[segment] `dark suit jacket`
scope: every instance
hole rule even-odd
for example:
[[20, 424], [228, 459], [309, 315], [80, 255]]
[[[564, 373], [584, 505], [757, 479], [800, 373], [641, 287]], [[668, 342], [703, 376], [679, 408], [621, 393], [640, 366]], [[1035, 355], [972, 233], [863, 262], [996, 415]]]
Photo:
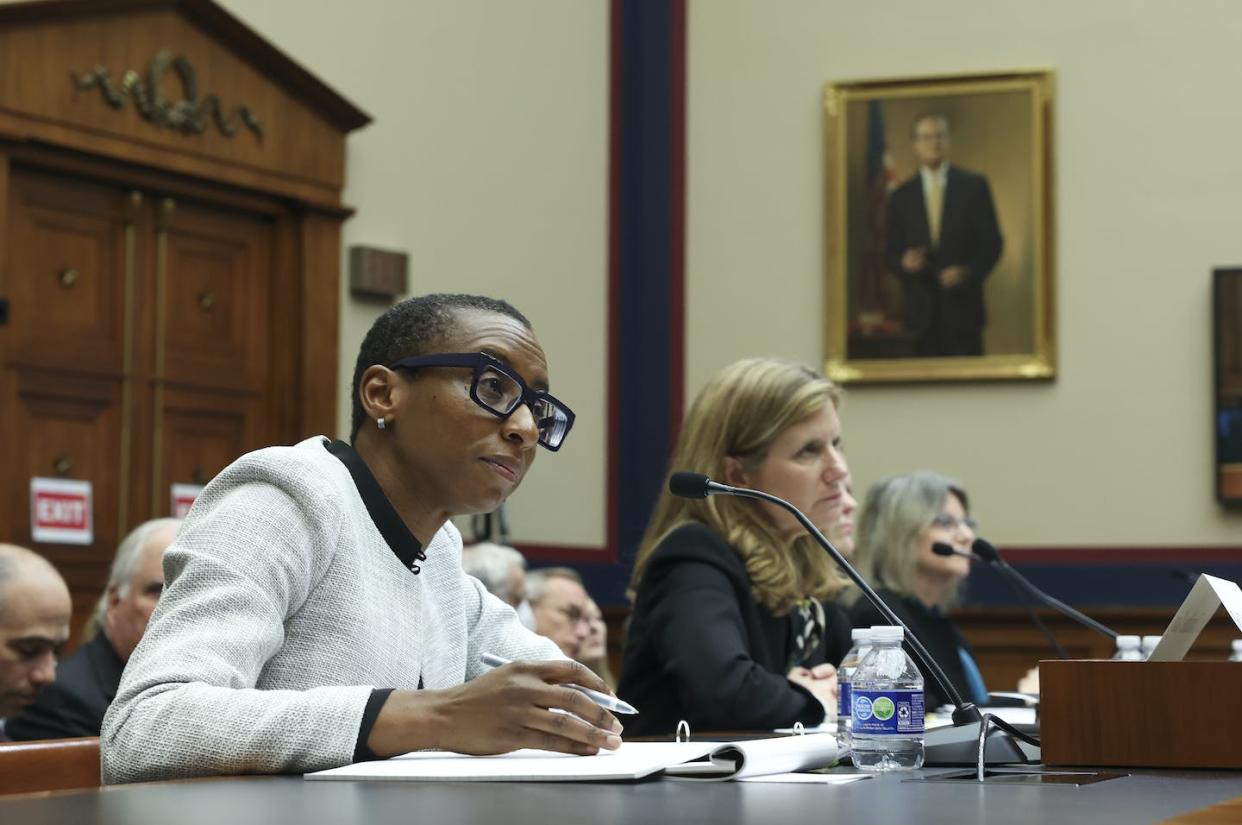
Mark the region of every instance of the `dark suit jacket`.
[[[770, 730], [799, 722], [810, 725], [822, 723], [825, 710], [809, 692], [785, 678], [786, 666], [793, 649], [793, 618], [774, 615], [755, 599], [743, 560], [719, 534], [702, 523], [689, 523], [670, 533], [654, 551], [640, 583], [627, 637], [618, 694], [639, 709], [639, 715], [624, 719], [627, 735], [673, 735], [680, 720], [687, 720], [693, 732], [753, 730]], [[850, 625], [843, 611], [833, 603], [824, 603], [826, 626], [820, 650], [809, 664], [839, 663], [851, 646]]]
[[[962, 663], [959, 650], [970, 652], [969, 646], [951, 619], [939, 610], [928, 609], [917, 597], [903, 597], [890, 590], [881, 588], [876, 590], [885, 603], [910, 629], [940, 666], [966, 702], [974, 700]], [[850, 617], [856, 627], [867, 627], [878, 624], [885, 625], [890, 623], [865, 598], [861, 598], [850, 608]], [[919, 663], [925, 682], [925, 706], [929, 710], [952, 702]], [[918, 660], [910, 650], [907, 642], [905, 648], [917, 664]]]
[[[885, 249], [886, 266], [903, 284], [904, 325], [920, 344], [920, 355], [953, 355], [982, 354], [981, 334], [986, 321], [982, 284], [1000, 258], [1002, 242], [990, 189], [985, 177], [950, 164], [943, 200], [939, 246], [932, 248], [927, 212], [920, 174], [916, 174], [894, 191], [888, 206]], [[906, 274], [900, 263], [905, 250], [920, 247], [928, 250], [927, 263], [923, 270]], [[957, 264], [969, 270], [966, 281], [955, 288], [939, 287], [938, 271]], [[962, 351], [979, 347], [979, 352]]]
[[58, 664], [55, 682], [42, 690], [34, 702], [7, 721], [5, 732], [15, 740], [31, 740], [99, 736], [104, 715], [116, 693], [125, 665], [102, 631]]

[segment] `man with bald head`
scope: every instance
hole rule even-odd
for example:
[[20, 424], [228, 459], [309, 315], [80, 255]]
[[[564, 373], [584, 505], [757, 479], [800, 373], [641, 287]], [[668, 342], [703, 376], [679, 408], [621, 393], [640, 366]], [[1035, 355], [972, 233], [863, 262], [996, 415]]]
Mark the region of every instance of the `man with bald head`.
[[119, 545], [111, 570], [108, 584], [88, 631], [95, 634], [61, 663], [55, 682], [42, 691], [34, 702], [9, 720], [6, 730], [11, 739], [25, 740], [96, 736], [100, 734], [103, 718], [116, 693], [126, 663], [141, 639], [151, 615], [162, 593], [164, 581], [162, 562], [164, 553], [176, 536], [180, 520], [165, 518], [146, 522], [129, 533]]
[[0, 741], [7, 738], [5, 731], [7, 718], [34, 701], [39, 692], [54, 681], [58, 655], [68, 638], [72, 607], [68, 588], [56, 569], [40, 555], [16, 545], [0, 544]]

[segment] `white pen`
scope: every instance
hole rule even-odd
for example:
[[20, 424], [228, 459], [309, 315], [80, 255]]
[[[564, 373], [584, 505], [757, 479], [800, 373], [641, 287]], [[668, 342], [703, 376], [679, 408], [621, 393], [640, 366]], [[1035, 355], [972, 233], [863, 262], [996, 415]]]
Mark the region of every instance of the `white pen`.
[[[581, 693], [595, 703], [613, 712], [624, 714], [638, 714], [638, 710], [629, 704], [614, 696], [606, 694], [575, 684], [568, 684], [564, 686]], [[482, 663], [490, 667], [496, 667], [511, 664], [511, 661], [490, 653], [484, 653], [481, 657]]]

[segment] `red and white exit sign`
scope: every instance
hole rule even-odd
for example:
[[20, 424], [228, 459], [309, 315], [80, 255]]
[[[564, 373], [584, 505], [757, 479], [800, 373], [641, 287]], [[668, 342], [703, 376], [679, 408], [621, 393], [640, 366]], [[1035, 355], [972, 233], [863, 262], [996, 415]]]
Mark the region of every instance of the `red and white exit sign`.
[[198, 496], [204, 490], [203, 485], [174, 483], [170, 485], [170, 513], [173, 518], [184, 519]]
[[31, 481], [31, 514], [32, 538], [34, 542], [84, 545], [93, 543], [92, 484], [87, 481], [33, 477]]

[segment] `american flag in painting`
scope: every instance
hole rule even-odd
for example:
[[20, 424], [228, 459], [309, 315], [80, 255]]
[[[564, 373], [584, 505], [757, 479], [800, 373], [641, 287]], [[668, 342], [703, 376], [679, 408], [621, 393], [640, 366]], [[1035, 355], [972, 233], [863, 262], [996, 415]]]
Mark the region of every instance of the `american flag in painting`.
[[858, 286], [859, 292], [858, 315], [854, 326], [861, 334], [892, 333], [900, 328], [898, 298], [893, 291], [891, 278], [885, 271], [884, 256], [887, 202], [890, 195], [899, 183], [888, 148], [881, 101], [873, 100], [868, 103], [867, 148], [866, 161], [867, 201], [864, 219], [867, 223], [861, 261], [861, 269]]

